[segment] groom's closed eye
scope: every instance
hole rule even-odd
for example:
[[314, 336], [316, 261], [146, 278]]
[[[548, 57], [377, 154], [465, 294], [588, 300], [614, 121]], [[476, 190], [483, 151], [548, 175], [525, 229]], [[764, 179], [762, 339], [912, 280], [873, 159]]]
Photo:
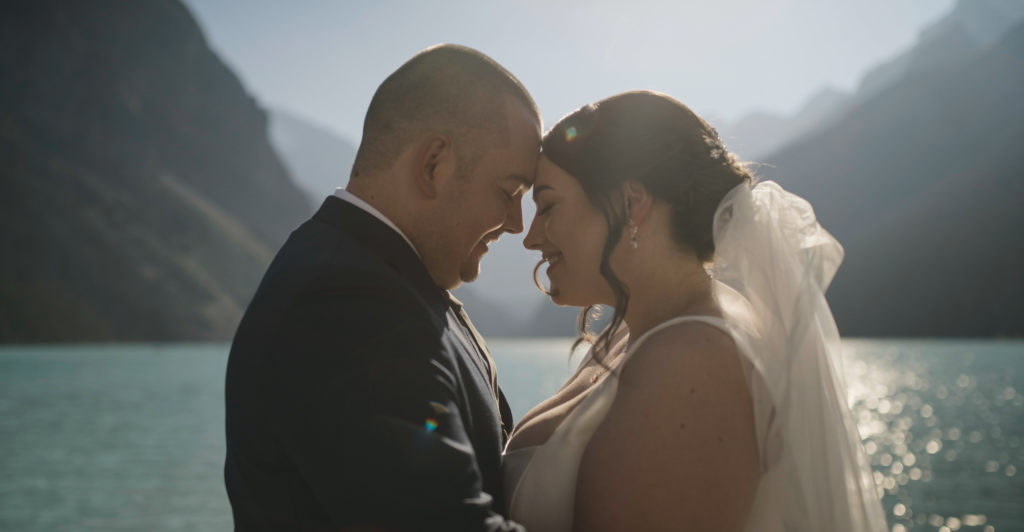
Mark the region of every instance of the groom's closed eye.
[[514, 182], [517, 185], [511, 191], [505, 190], [506, 193], [513, 199], [521, 197], [532, 185], [526, 177], [521, 175], [514, 175], [506, 176], [505, 180]]

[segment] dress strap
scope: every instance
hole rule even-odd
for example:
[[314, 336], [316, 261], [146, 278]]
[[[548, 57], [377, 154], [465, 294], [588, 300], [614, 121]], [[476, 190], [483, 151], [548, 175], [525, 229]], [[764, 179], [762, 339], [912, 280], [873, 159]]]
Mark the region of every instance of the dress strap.
[[732, 338], [732, 333], [726, 321], [720, 317], [704, 315], [691, 315], [689, 316], [679, 316], [665, 321], [657, 325], [640, 336], [633, 345], [629, 346], [629, 349], [624, 358], [623, 363], [652, 335], [657, 332], [678, 324], [691, 321], [695, 321], [704, 323], [720, 329]]

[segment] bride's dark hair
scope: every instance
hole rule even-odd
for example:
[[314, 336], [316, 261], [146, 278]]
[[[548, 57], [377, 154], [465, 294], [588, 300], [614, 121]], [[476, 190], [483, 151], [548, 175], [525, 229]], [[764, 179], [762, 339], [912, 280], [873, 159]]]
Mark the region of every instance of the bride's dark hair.
[[752, 180], [750, 173], [723, 145], [716, 131], [686, 106], [666, 95], [649, 91], [631, 91], [582, 107], [563, 118], [543, 137], [543, 155], [578, 180], [591, 203], [604, 215], [608, 228], [599, 270], [615, 295], [614, 316], [596, 340], [587, 330], [587, 321], [595, 306], [588, 306], [581, 311], [578, 323], [580, 335], [573, 348], [585, 341], [593, 341], [595, 357], [599, 360], [610, 347], [611, 336], [623, 320], [630, 298], [629, 287], [622, 282], [611, 268], [609, 258], [627, 223], [621, 184], [631, 180], [641, 183], [653, 197], [671, 206], [671, 233], [679, 245], [690, 250], [703, 262], [711, 262], [714, 251], [712, 230], [713, 216], [722, 198], [739, 183]]

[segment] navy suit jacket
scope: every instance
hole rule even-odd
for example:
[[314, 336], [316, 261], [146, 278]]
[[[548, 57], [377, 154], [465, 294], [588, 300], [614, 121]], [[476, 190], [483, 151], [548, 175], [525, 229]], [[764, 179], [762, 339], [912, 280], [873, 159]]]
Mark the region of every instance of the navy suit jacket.
[[511, 413], [499, 390], [497, 402], [481, 355], [483, 350], [451, 304], [448, 292], [436, 286], [411, 246], [390, 227], [356, 206], [331, 195], [312, 218], [294, 231], [273, 261], [245, 313], [231, 347], [226, 376], [226, 485], [237, 530], [337, 530], [356, 525], [371, 525], [388, 530], [519, 530], [518, 526], [502, 519], [501, 453], [512, 422]]

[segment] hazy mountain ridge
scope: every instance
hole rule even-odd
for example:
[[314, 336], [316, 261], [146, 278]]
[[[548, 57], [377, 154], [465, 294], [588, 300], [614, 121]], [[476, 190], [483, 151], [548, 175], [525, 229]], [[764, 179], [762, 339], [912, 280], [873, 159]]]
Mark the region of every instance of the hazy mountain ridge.
[[790, 143], [794, 143], [842, 119], [849, 110], [908, 76], [970, 60], [979, 52], [998, 41], [1012, 28], [1024, 19], [1024, 3], [1013, 0], [959, 0], [950, 12], [920, 32], [916, 43], [908, 50], [868, 70], [854, 93], [846, 93], [828, 88], [820, 90], [801, 108], [790, 116], [760, 112], [751, 113], [737, 120], [716, 125], [726, 144], [744, 160], [763, 160]]
[[357, 149], [354, 143], [322, 127], [280, 109], [270, 109], [269, 114], [269, 135], [271, 143], [298, 185], [309, 198], [314, 207], [318, 207], [326, 196], [332, 194], [337, 187], [342, 187], [348, 182]]
[[85, 3], [69, 1], [5, 2], [0, 20], [0, 252], [7, 260], [0, 262], [0, 341], [84, 341], [229, 339], [271, 256], [293, 227], [309, 214], [309, 207], [266, 142], [266, 116], [222, 62], [210, 51], [195, 21], [182, 5], [172, 0]]
[[847, 107], [850, 95], [834, 89], [825, 88], [817, 93], [798, 111], [790, 117], [764, 112], [756, 112], [745, 116], [735, 122], [722, 124], [716, 127], [726, 146], [743, 160], [757, 160], [784, 146], [785, 144], [803, 136], [824, 124], [840, 116]]
[[1024, 23], [1018, 25], [998, 43], [970, 58], [912, 73], [848, 111], [842, 120], [768, 158], [766, 177], [774, 178], [813, 203], [821, 221], [846, 246], [847, 258], [828, 294], [843, 334], [881, 336], [1019, 336], [1024, 334], [1024, 282], [1019, 273], [1024, 266], [1024, 212], [1018, 206], [1024, 191], [1020, 178], [1024, 165], [1020, 148], [1024, 133]]

